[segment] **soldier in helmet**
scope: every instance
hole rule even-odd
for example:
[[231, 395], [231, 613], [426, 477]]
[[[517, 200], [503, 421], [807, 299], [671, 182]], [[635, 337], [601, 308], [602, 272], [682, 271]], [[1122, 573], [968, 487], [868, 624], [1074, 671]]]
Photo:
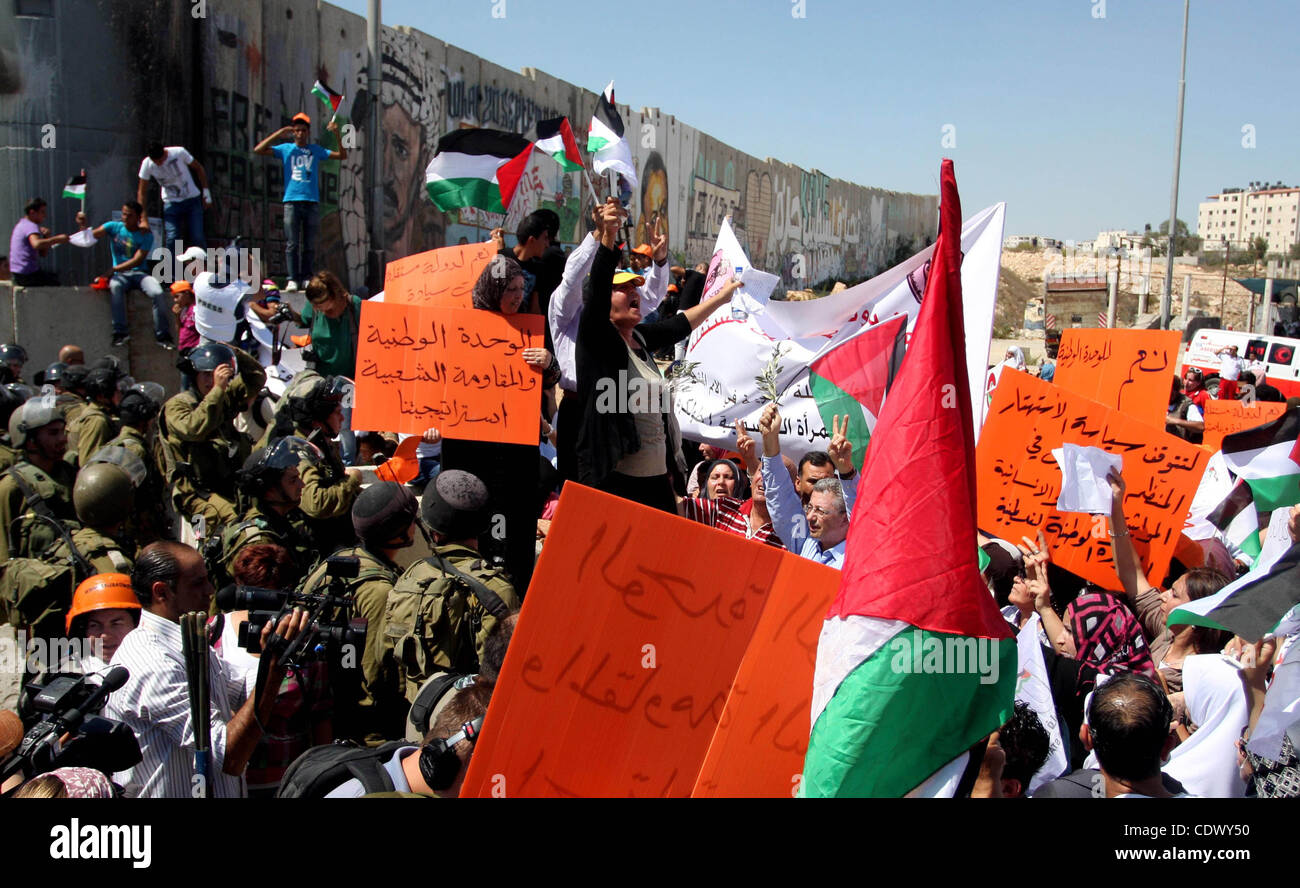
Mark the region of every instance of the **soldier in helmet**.
[[265, 383], [267, 374], [249, 355], [222, 343], [205, 343], [198, 346], [177, 364], [193, 379], [194, 387], [169, 399], [164, 406], [159, 430], [169, 455], [168, 476], [174, 478], [174, 495], [178, 509], [184, 516], [203, 515], [210, 536], [218, 526], [236, 521], [234, 474], [251, 453], [251, 442], [233, 423]]
[[291, 581], [295, 586], [320, 557], [305, 516], [299, 508], [302, 490], [300, 467], [304, 462], [321, 459], [319, 451], [300, 437], [275, 438], [268, 446], [252, 453], [237, 474], [236, 482], [241, 502], [248, 505], [237, 522], [223, 531], [220, 538], [220, 580], [230, 576], [235, 557], [242, 548], [253, 543], [273, 543], [284, 547], [289, 553], [296, 569]]
[[445, 470], [428, 483], [423, 495], [421, 517], [432, 538], [433, 555], [412, 564], [389, 593], [383, 630], [386, 653], [402, 677], [407, 700], [413, 702], [422, 682], [435, 672], [477, 673], [485, 640], [495, 625], [520, 603], [508, 573], [484, 559], [477, 549], [477, 537], [486, 530], [490, 520], [488, 488], [475, 475], [459, 470]]
[[0, 362], [7, 370], [11, 378], [3, 381], [19, 383], [23, 382], [22, 371], [28, 359], [27, 352], [21, 345], [6, 343], [0, 345]]
[[85, 390], [85, 380], [91, 368], [84, 365], [69, 365], [63, 372], [60, 386], [56, 388], [58, 406], [63, 413], [68, 433], [68, 449], [75, 452], [78, 444], [77, 437], [72, 431], [81, 412], [87, 406], [87, 398]]
[[343, 466], [335, 439], [339, 434], [344, 422], [343, 410], [352, 393], [353, 383], [344, 377], [312, 375], [286, 392], [286, 404], [279, 409], [274, 423], [267, 430], [263, 439], [292, 435], [306, 439], [321, 451], [324, 458], [320, 465], [307, 465], [303, 471], [302, 511], [312, 520], [312, 526], [324, 552], [355, 542], [350, 515], [352, 507], [361, 491], [361, 473], [356, 469]]
[[0, 471], [6, 470], [20, 459], [22, 453], [10, 444], [8, 434], [8, 423], [14, 412], [33, 396], [32, 389], [20, 384], [11, 383], [0, 386], [0, 428], [3, 432], [0, 436]]
[[128, 530], [141, 547], [162, 537], [166, 522], [164, 504], [165, 482], [154, 455], [151, 434], [162, 403], [147, 394], [143, 387], [138, 385], [123, 396], [117, 408], [122, 427], [117, 435], [105, 448], [123, 447], [140, 459], [145, 471], [145, 479], [136, 489], [136, 510], [128, 524]]
[[[124, 467], [107, 462], [96, 462], [86, 466], [78, 473], [73, 491], [73, 500], [77, 518], [82, 527], [71, 531], [71, 541], [80, 557], [89, 562], [95, 573], [131, 573], [136, 547], [125, 538], [123, 530], [133, 508], [135, 490], [130, 476]], [[72, 561], [72, 553], [66, 540], [59, 539], [45, 555], [45, 560], [55, 562]]]
[[[395, 562], [400, 551], [413, 545], [419, 506], [415, 495], [404, 485], [391, 482], [375, 482], [359, 495], [351, 509], [351, 522], [360, 545], [344, 547], [333, 553], [333, 557], [358, 558], [358, 575], [346, 581], [346, 592], [355, 600], [352, 616], [368, 620], [365, 648], [360, 657], [362, 677], [361, 687], [335, 689], [335, 734], [362, 742], [402, 737], [404, 719], [408, 706], [398, 674], [384, 659], [384, 617], [388, 594], [403, 572]], [[318, 564], [302, 585], [303, 592], [324, 593], [330, 586], [327, 563]]]
[[122, 375], [116, 368], [101, 366], [90, 369], [86, 376], [85, 390], [89, 398], [88, 402], [78, 415], [74, 423], [70, 423], [70, 435], [75, 435], [77, 439], [76, 451], [69, 450], [64, 459], [74, 466], [84, 466], [95, 452], [114, 438], [118, 432], [118, 425], [114, 414], [122, 396], [119, 386]]
[[57, 538], [58, 532], [46, 519], [57, 521], [75, 521], [72, 493], [76, 471], [63, 460], [67, 445], [66, 423], [53, 395], [45, 395], [29, 399], [11, 414], [9, 424], [10, 444], [21, 451], [20, 460], [0, 477], [0, 553], [0, 562], [16, 557], [39, 557]]

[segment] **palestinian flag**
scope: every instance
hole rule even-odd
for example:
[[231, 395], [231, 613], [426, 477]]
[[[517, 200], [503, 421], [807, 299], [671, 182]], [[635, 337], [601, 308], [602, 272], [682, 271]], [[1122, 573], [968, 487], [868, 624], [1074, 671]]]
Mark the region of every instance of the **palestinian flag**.
[[86, 187], [87, 179], [84, 172], [69, 179], [63, 189], [62, 196], [65, 198], [80, 199], [84, 199], [86, 195]]
[[1248, 484], [1257, 512], [1266, 512], [1300, 502], [1300, 410], [1293, 408], [1267, 424], [1225, 436], [1221, 447], [1228, 469]]
[[598, 175], [611, 169], [625, 177], [632, 188], [637, 186], [638, 178], [629, 147], [625, 138], [623, 122], [615, 105], [613, 80], [600, 97], [589, 127], [587, 151], [592, 154], [592, 168]]
[[528, 163], [533, 145], [528, 139], [517, 134], [485, 129], [464, 129], [448, 133], [439, 140], [436, 151], [426, 170], [426, 188], [431, 201], [443, 212], [463, 207], [476, 207], [489, 212], [504, 213], [512, 200]]
[[1272, 630], [1287, 613], [1300, 602], [1300, 574], [1296, 570], [1300, 562], [1300, 543], [1285, 551], [1273, 565], [1261, 565], [1213, 595], [1177, 607], [1169, 614], [1168, 625], [1196, 625], [1227, 631], [1253, 643]]
[[1220, 504], [1205, 519], [1215, 528], [1222, 532], [1227, 543], [1240, 549], [1254, 559], [1260, 554], [1262, 547], [1258, 511], [1249, 485], [1243, 480], [1239, 480]]
[[336, 92], [329, 87], [321, 80], [316, 80], [311, 91], [320, 101], [330, 109], [331, 114], [337, 113], [340, 104], [343, 98], [342, 94]]
[[898, 372], [906, 349], [906, 315], [900, 315], [862, 331], [812, 362], [809, 369], [810, 388], [826, 430], [833, 429], [833, 417], [848, 414], [849, 420], [848, 437], [853, 447], [853, 464], [859, 471], [863, 468], [868, 441], [884, 402], [884, 396]]
[[1016, 641], [978, 572], [976, 551], [976, 497], [973, 420], [969, 411], [952, 407], [969, 403], [960, 273], [961, 212], [951, 160], [941, 167], [941, 224], [933, 265], [908, 352], [881, 413], [859, 487], [873, 493], [853, 514], [841, 586], [821, 633], [816, 660], [811, 733], [801, 785], [806, 797], [901, 796], [916, 788], [1006, 721], [1012, 711], [1018, 662]]
[[575, 171], [583, 168], [578, 146], [567, 117], [561, 117], [537, 122], [535, 147], [553, 157], [565, 171]]

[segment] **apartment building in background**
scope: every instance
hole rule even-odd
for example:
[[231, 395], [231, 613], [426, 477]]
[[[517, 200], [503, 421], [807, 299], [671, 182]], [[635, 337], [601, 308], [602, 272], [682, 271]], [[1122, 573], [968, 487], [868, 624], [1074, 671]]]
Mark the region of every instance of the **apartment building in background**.
[[1300, 187], [1262, 186], [1257, 184], [1247, 188], [1228, 188], [1200, 203], [1198, 209], [1196, 234], [1201, 237], [1204, 250], [1222, 250], [1225, 239], [1234, 250], [1244, 250], [1257, 237], [1262, 236], [1269, 242], [1268, 252], [1286, 255], [1292, 246], [1300, 241]]

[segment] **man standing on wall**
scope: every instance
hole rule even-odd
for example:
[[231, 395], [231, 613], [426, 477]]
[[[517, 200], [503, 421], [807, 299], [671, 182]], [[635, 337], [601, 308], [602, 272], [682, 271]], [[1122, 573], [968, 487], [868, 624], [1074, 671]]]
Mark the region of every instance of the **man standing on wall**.
[[[311, 121], [307, 114], [299, 113], [293, 117], [291, 126], [283, 127], [270, 135], [254, 148], [255, 154], [279, 157], [283, 166], [284, 231], [286, 240], [287, 292], [297, 291], [300, 286], [305, 290], [307, 281], [315, 273], [314, 250], [319, 227], [319, 161], [326, 159], [337, 160], [347, 159], [347, 151], [342, 147], [334, 151], [309, 142]], [[338, 125], [332, 119], [326, 128], [337, 136]], [[291, 136], [294, 142], [272, 145], [275, 140]]]
[[163, 204], [164, 246], [171, 250], [173, 257], [179, 255], [181, 250], [176, 241], [183, 240], [186, 246], [206, 247], [203, 214], [205, 208], [213, 205], [205, 169], [183, 146], [166, 147], [158, 140], [149, 145], [147, 155], [142, 161], [138, 175], [137, 202], [145, 207], [150, 178], [159, 182]]

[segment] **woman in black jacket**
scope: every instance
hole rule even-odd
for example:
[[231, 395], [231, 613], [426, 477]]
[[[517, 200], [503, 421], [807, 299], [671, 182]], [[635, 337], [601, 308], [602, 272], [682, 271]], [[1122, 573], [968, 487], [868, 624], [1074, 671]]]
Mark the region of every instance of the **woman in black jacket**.
[[590, 293], [581, 315], [576, 346], [577, 394], [582, 403], [582, 421], [576, 443], [579, 482], [676, 515], [674, 488], [684, 493], [680, 432], [673, 414], [669, 389], [652, 357], [654, 352], [689, 336], [709, 314], [729, 301], [740, 282], [731, 281], [711, 299], [658, 323], [642, 324], [637, 287], [644, 282], [640, 275], [617, 269], [619, 255], [613, 247], [623, 211], [612, 201], [601, 207], [601, 242], [590, 273]]
[[[488, 538], [481, 540], [480, 552], [502, 555], [518, 596], [522, 598], [527, 590], [535, 561], [537, 520], [541, 512], [536, 502], [541, 460], [539, 449], [542, 416], [538, 415], [538, 443], [524, 444], [443, 439], [441, 469], [459, 469], [477, 476], [489, 490], [493, 519]], [[474, 308], [509, 315], [520, 313], [524, 294], [523, 270], [514, 259], [497, 254], [486, 266], [475, 285], [472, 298]], [[559, 363], [545, 348], [528, 348], [521, 353], [525, 363], [542, 373], [542, 383], [545, 388], [555, 387], [559, 379]]]

